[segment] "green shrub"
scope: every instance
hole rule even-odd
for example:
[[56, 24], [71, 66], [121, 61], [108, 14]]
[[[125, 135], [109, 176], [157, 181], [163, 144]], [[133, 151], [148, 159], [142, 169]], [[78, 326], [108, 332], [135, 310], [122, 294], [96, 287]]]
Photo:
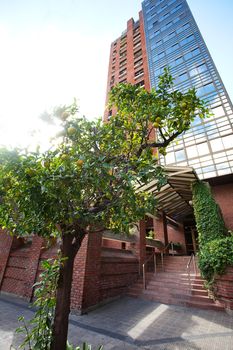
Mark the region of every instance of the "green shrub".
[[[73, 347], [75, 346], [71, 345], [67, 342], [67, 345], [66, 350], [92, 350], [92, 349], [94, 350], [91, 345], [87, 344], [88, 343], [83, 343], [83, 345], [81, 346]], [[102, 345], [100, 346], [99, 346], [97, 350], [102, 350], [104, 349]]]
[[233, 236], [227, 232], [227, 229], [224, 222], [220, 208], [213, 198], [210, 188], [208, 184], [200, 181], [197, 181], [193, 186], [193, 204], [198, 234], [199, 248], [199, 267], [202, 275], [207, 281], [207, 285], [210, 286], [214, 281], [215, 276], [218, 274], [223, 274], [227, 266], [233, 265]]
[[35, 292], [35, 300], [32, 306], [36, 307], [36, 311], [31, 320], [26, 321], [23, 315], [17, 319], [23, 325], [16, 329], [16, 333], [21, 333], [25, 335], [24, 339], [22, 343], [19, 347], [19, 349], [40, 350], [49, 350], [50, 348], [52, 337], [52, 329], [54, 320], [54, 316], [56, 301], [56, 292], [60, 266], [63, 264], [64, 259], [59, 258], [52, 261], [52, 259], [44, 260], [42, 263], [42, 267], [43, 271], [40, 275], [39, 282], [34, 284]]
[[193, 186], [193, 204], [196, 223], [198, 233], [198, 237], [200, 248], [208, 242], [217, 239], [226, 237], [227, 233], [227, 229], [224, 222], [221, 211], [218, 205], [215, 201], [212, 195], [210, 188], [207, 183], [197, 181]]
[[199, 253], [199, 267], [201, 271], [202, 276], [210, 283], [214, 282], [214, 277], [219, 274], [223, 274], [227, 266], [233, 266], [233, 234], [232, 236], [218, 239], [216, 239], [206, 243], [201, 249]]

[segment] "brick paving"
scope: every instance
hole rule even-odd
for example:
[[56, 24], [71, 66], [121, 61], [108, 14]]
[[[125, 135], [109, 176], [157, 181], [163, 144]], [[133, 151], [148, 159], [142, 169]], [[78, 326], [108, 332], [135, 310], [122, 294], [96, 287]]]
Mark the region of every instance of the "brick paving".
[[[133, 349], [156, 350], [233, 350], [233, 317], [222, 311], [216, 311], [204, 310], [167, 305], [128, 297], [125, 297], [120, 299], [82, 316], [71, 315], [70, 319], [69, 336], [70, 343], [79, 344], [86, 341], [93, 345], [95, 350], [99, 344], [104, 344], [104, 350], [135, 350]], [[19, 335], [15, 335], [14, 331], [17, 326], [17, 319], [19, 315], [23, 315], [27, 318], [31, 317], [33, 311], [27, 307], [29, 305], [20, 299], [2, 295], [0, 297], [0, 350], [16, 349], [19, 342]]]

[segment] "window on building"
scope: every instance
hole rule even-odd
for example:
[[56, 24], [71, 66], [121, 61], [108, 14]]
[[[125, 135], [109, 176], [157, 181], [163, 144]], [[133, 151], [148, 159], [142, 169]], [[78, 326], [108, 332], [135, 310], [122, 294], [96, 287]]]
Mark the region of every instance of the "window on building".
[[169, 152], [168, 154], [167, 152], [166, 159], [166, 163], [168, 164], [175, 163], [175, 156], [174, 152]]
[[142, 50], [141, 49], [137, 51], [134, 53], [134, 58], [136, 59], [142, 55]]
[[200, 97], [204, 95], [210, 94], [211, 92], [215, 91], [215, 88], [213, 83], [209, 83], [197, 89], [197, 96]]
[[165, 57], [165, 52], [164, 51], [158, 54], [158, 59], [163, 59], [161, 58]]
[[175, 64], [178, 65], [182, 63], [183, 63], [183, 57], [181, 57], [183, 56], [179, 57], [175, 60]]
[[181, 83], [188, 79], [188, 75], [186, 71], [185, 73], [183, 73], [177, 77], [176, 76], [175, 83], [176, 84]]
[[175, 44], [171, 47], [166, 50], [166, 53], [169, 54], [173, 52], [179, 48], [179, 46], [177, 42], [176, 44]]
[[175, 151], [175, 155], [176, 159], [177, 162], [184, 161], [186, 158], [185, 152], [182, 148], [182, 150]]
[[207, 69], [207, 68], [206, 64], [202, 64], [202, 65], [197, 66], [199, 67], [194, 68], [190, 71], [190, 75], [191, 77], [195, 76], [199, 74], [200, 75], [201, 73], [206, 71]]
[[188, 147], [186, 147], [186, 151], [188, 156], [188, 158], [193, 158], [198, 157], [198, 153], [197, 148], [194, 144], [194, 146]]
[[167, 23], [165, 29], [168, 29], [171, 25], [172, 27], [172, 22], [168, 22], [170, 23]]
[[134, 63], [134, 68], [141, 66], [143, 64], [143, 60], [141, 59], [140, 59]]
[[122, 62], [121, 60], [119, 65], [120, 69], [122, 67], [127, 63], [127, 61], [125, 58]]
[[125, 75], [127, 73], [127, 69], [126, 68], [124, 69], [119, 72], [119, 76]]
[[119, 83], [127, 83], [127, 79], [125, 78], [120, 80], [119, 79]]
[[225, 114], [224, 110], [222, 106], [219, 106], [213, 109], [212, 110], [213, 113], [215, 117], [220, 117], [225, 115]]
[[233, 142], [233, 136], [231, 135], [227, 136], [222, 138], [223, 144], [226, 149], [228, 148], [232, 148]]
[[209, 153], [209, 148], [207, 142], [203, 142], [205, 143], [198, 144], [197, 147], [198, 152], [199, 156], [201, 156], [205, 155]]
[[187, 23], [186, 24], [177, 29], [177, 34], [179, 34], [184, 31], [190, 27], [190, 25], [191, 24]]
[[211, 148], [213, 152], [217, 152], [223, 150], [223, 144], [221, 139], [219, 138], [215, 139], [210, 141]]
[[135, 78], [137, 78], [144, 74], [144, 70], [142, 69], [138, 70], [140, 71], [135, 72]]
[[194, 40], [194, 35], [191, 35], [187, 37], [180, 42], [180, 45], [183, 46], [190, 42]]
[[145, 81], [143, 80], [141, 81], [134, 85], [138, 86], [143, 87], [145, 86]]
[[192, 55], [192, 57], [196, 56], [196, 55], [200, 54], [200, 49], [198, 48], [196, 48], [191, 51]]

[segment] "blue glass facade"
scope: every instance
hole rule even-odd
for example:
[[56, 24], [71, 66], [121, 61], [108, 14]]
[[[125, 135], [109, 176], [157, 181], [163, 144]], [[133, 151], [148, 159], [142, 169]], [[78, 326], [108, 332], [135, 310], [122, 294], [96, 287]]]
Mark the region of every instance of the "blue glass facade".
[[142, 3], [146, 40], [150, 81], [151, 87], [156, 87], [159, 75], [162, 73], [165, 67], [170, 67], [171, 73], [174, 79], [175, 87], [182, 91], [195, 87], [197, 91], [198, 96], [208, 102], [208, 105], [214, 116], [207, 120], [203, 121], [197, 116], [193, 123], [192, 128], [167, 149], [167, 156], [161, 159], [162, 164], [194, 167], [200, 178], [208, 178], [233, 173], [233, 107], [216, 68], [187, 3], [186, 0], [146, 0]]

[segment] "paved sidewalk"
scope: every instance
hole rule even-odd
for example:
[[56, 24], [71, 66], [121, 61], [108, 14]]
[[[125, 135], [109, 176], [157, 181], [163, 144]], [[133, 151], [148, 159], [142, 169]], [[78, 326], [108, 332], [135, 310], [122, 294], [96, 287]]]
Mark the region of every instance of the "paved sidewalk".
[[[166, 305], [128, 297], [125, 297], [110, 304], [104, 306], [83, 316], [77, 316], [71, 315], [70, 320], [69, 339], [71, 343], [78, 344], [86, 341], [93, 345], [95, 350], [99, 344], [104, 344], [104, 350], [137, 350], [135, 349], [159, 350], [233, 350], [233, 318], [224, 312], [209, 311]], [[0, 298], [0, 350], [6, 350], [10, 349], [11, 343], [16, 348], [19, 341], [18, 337], [14, 333], [15, 328], [17, 328], [17, 317], [23, 314], [27, 318], [32, 317], [32, 310], [28, 309], [28, 305], [20, 299], [1, 295]]]

